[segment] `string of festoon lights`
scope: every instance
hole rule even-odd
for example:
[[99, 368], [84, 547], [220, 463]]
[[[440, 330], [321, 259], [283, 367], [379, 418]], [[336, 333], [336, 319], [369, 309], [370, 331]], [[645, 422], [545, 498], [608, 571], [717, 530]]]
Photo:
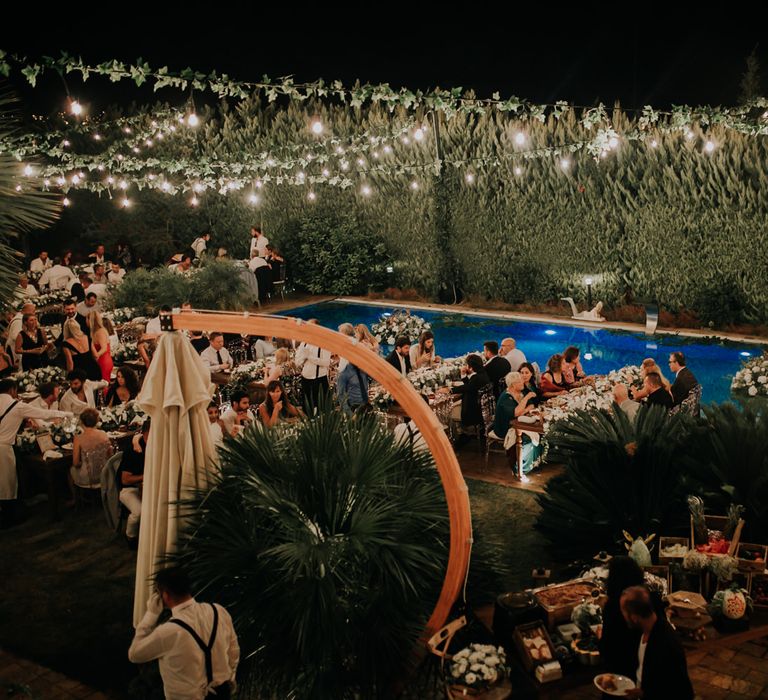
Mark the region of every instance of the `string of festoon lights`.
[[[497, 92], [490, 98], [479, 98], [469, 95], [461, 88], [425, 90], [393, 89], [387, 84], [365, 84], [347, 88], [339, 81], [327, 82], [321, 79], [310, 83], [296, 83], [291, 76], [275, 80], [265, 76], [259, 81], [238, 81], [216, 71], [205, 73], [188, 68], [178, 72], [170, 71], [166, 66], [155, 68], [140, 60], [133, 64], [113, 60], [94, 65], [85, 64], [82, 59], [63, 52], [57, 58], [45, 56], [35, 60], [0, 50], [0, 75], [7, 77], [16, 68], [34, 88], [39, 77], [47, 71], [60, 75], [79, 74], [84, 81], [93, 75], [105, 76], [113, 83], [128, 79], [138, 86], [151, 85], [155, 91], [167, 87], [185, 90], [209, 91], [220, 98], [244, 99], [253, 95], [265, 97], [270, 103], [282, 97], [303, 102], [311, 98], [334, 99], [353, 108], [374, 104], [385, 105], [391, 112], [398, 107], [442, 112], [449, 118], [459, 113], [484, 114], [491, 110], [513, 114], [519, 119], [545, 121], [549, 117], [560, 119], [574, 109], [581, 109], [587, 119], [592, 118], [591, 112], [605, 112], [605, 106], [579, 108], [562, 101], [544, 104], [534, 104], [514, 96], [504, 99]], [[717, 125], [751, 135], [765, 135], [768, 131], [768, 99], [759, 98], [747, 104], [734, 107], [676, 105], [670, 110], [659, 110], [647, 105], [638, 110], [624, 110], [637, 112], [639, 128], [651, 127], [666, 119], [676, 128], [683, 129], [699, 124], [703, 126]]]

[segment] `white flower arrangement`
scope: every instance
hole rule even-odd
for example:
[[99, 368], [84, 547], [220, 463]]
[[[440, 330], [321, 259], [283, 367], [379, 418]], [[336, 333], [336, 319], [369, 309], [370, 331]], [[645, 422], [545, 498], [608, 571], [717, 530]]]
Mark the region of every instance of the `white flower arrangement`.
[[731, 392], [746, 393], [749, 397], [764, 396], [768, 396], [768, 354], [763, 356], [751, 359], [743, 363], [742, 367], [735, 375], [732, 381], [731, 388]]
[[16, 436], [16, 447], [19, 452], [27, 454], [37, 450], [37, 432], [33, 430], [25, 430]]
[[474, 689], [486, 688], [504, 676], [505, 671], [506, 655], [504, 648], [491, 645], [471, 644], [453, 656], [448, 671], [449, 682], [461, 684]]
[[379, 343], [394, 346], [398, 336], [406, 336], [413, 344], [417, 341], [422, 332], [432, 329], [430, 325], [423, 317], [411, 314], [410, 310], [406, 310], [383, 314], [378, 322], [371, 325], [371, 332]]
[[143, 425], [146, 415], [141, 408], [137, 401], [133, 400], [110, 408], [105, 408], [100, 411], [100, 428], [107, 431], [114, 430], [120, 427], [138, 426]]
[[120, 307], [103, 313], [103, 318], [108, 318], [116, 325], [120, 325], [128, 322], [134, 319], [138, 314], [139, 310], [131, 307]]
[[610, 371], [607, 375], [597, 377], [595, 383], [595, 388], [598, 393], [609, 393], [614, 385], [621, 382], [629, 387], [634, 386], [641, 386], [643, 382], [641, 372], [641, 367], [636, 365], [628, 365], [619, 369]]
[[19, 305], [19, 309], [24, 303], [33, 303], [38, 308], [49, 306], [62, 304], [73, 296], [70, 291], [64, 290], [57, 290], [30, 298], [24, 298]]
[[80, 431], [77, 417], [65, 418], [61, 422], [52, 424], [50, 428], [51, 437], [54, 443], [58, 446], [73, 442], [74, 436]]
[[138, 346], [137, 342], [126, 342], [128, 343], [123, 343], [113, 351], [113, 361], [117, 364], [119, 364], [139, 359]]
[[597, 603], [589, 600], [583, 600], [581, 604], [576, 605], [572, 611], [571, 616], [571, 621], [579, 626], [583, 630], [589, 630], [590, 626], [602, 624], [603, 620], [602, 610]]
[[44, 383], [51, 382], [55, 384], [60, 385], [64, 383], [66, 378], [66, 373], [62, 368], [50, 366], [34, 369], [29, 371], [19, 372], [13, 375], [13, 379], [17, 381], [21, 392], [27, 392], [36, 391], [38, 386]]
[[231, 384], [247, 385], [251, 382], [255, 381], [259, 382], [264, 381], [264, 371], [267, 366], [267, 360], [262, 358], [255, 361], [241, 364], [236, 367], [232, 372], [231, 377]]

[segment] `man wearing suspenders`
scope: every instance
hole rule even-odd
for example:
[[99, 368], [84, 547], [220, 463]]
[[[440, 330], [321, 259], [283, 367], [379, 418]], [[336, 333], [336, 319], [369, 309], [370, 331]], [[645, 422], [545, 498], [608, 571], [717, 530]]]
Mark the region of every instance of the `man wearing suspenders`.
[[[129, 660], [135, 663], [143, 663], [158, 659], [164, 686], [166, 700], [200, 700], [207, 698], [226, 700], [231, 697], [240, 652], [236, 634], [229, 614], [222, 606], [206, 603], [199, 603], [192, 597], [189, 579], [184, 572], [176, 567], [157, 572], [155, 582], [156, 592], [149, 598], [146, 614], [136, 629], [135, 637], [128, 651]], [[166, 622], [157, 626], [157, 620], [164, 606], [171, 610], [171, 618]]]

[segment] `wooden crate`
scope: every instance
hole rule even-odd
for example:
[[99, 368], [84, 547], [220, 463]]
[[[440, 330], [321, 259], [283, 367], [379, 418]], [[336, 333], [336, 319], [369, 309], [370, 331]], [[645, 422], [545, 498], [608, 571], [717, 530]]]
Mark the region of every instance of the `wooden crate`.
[[[555, 650], [550, 637], [543, 622], [535, 622], [517, 626], [513, 634], [514, 642], [524, 666], [528, 672], [534, 670], [536, 666], [556, 659]], [[544, 658], [537, 658], [545, 647], [549, 653], [549, 657], [544, 653]], [[533, 645], [533, 640], [544, 639], [544, 644]]]
[[[728, 523], [728, 516], [705, 515], [705, 523], [708, 530], [718, 530], [722, 532]], [[734, 557], [744, 525], [744, 520], [740, 519], [738, 523], [732, 539], [730, 542], [727, 554]], [[690, 539], [691, 547], [695, 549], [696, 543], [695, 538], [694, 519], [692, 514], [690, 517]], [[709, 556], [717, 556], [717, 554], [712, 554], [705, 552]]]
[[751, 575], [750, 588], [750, 594], [753, 600], [754, 606], [757, 608], [768, 608], [768, 572], [761, 573], [754, 573]]
[[689, 549], [691, 540], [689, 538], [681, 537], [660, 537], [658, 551], [659, 551], [658, 562], [660, 565], [669, 564], [677, 562], [682, 562], [683, 556], [665, 556], [662, 551], [667, 547], [674, 545], [682, 545]]
[[[574, 580], [538, 588], [531, 591], [536, 601], [545, 613], [548, 628], [553, 630], [558, 623], [570, 622], [572, 609], [581, 603], [583, 599], [592, 599], [601, 606], [605, 600], [603, 596], [596, 597], [592, 596], [593, 591], [600, 591], [599, 585], [590, 579], [574, 579]], [[562, 589], [564, 601], [560, 602], [551, 602], [551, 597], [556, 595]], [[577, 596], [568, 595], [568, 589], [577, 587], [583, 592]]]
[[[766, 558], [768, 554], [768, 549], [765, 545], [744, 543], [739, 543], [736, 552], [736, 556], [740, 571], [747, 572], [762, 573], [766, 568]], [[759, 553], [760, 559], [756, 561], [755, 560], [742, 558], [742, 553], [746, 550]]]

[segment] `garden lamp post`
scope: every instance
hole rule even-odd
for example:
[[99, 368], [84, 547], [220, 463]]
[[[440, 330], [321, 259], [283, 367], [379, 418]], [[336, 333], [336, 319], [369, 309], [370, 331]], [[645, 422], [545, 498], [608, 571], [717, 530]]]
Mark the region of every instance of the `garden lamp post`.
[[588, 276], [584, 280], [587, 287], [587, 310], [592, 310], [592, 290], [593, 278]]

